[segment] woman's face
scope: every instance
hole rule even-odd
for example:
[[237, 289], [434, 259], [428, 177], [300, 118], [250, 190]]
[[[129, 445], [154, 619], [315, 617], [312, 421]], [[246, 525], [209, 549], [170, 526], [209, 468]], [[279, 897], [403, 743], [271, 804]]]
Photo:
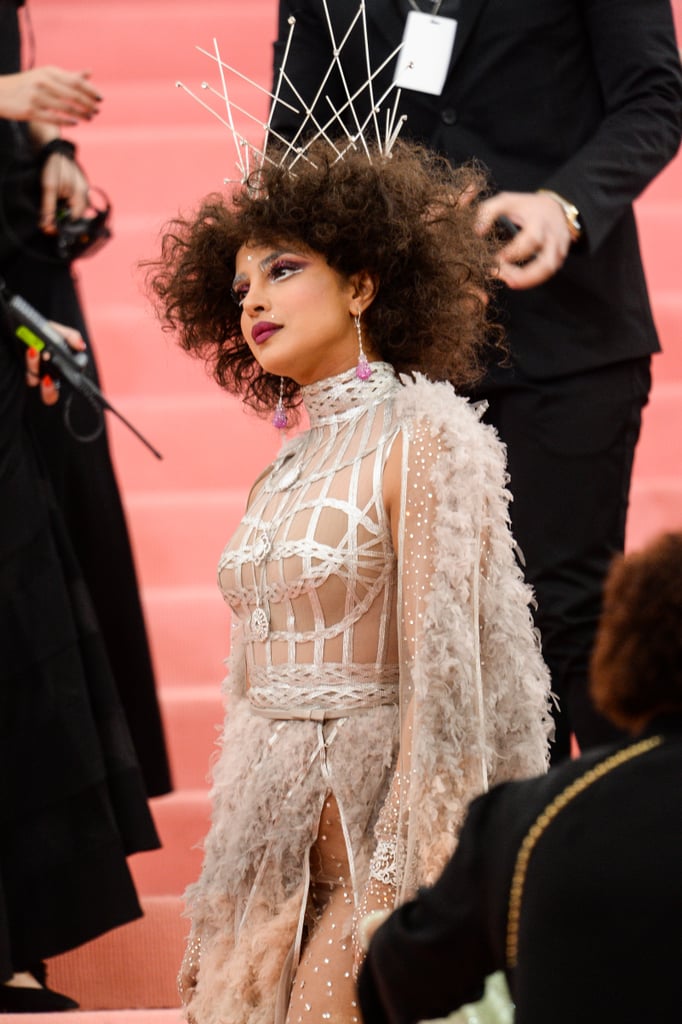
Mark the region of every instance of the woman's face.
[[[330, 267], [324, 257], [294, 244], [277, 246], [243, 245], [237, 254], [232, 289], [242, 309], [241, 326], [244, 337], [256, 360], [266, 372], [291, 378], [301, 385], [309, 384], [352, 368], [358, 361], [358, 337], [352, 315], [366, 307], [357, 277], [345, 278]], [[371, 345], [363, 342], [368, 359], [372, 357]]]

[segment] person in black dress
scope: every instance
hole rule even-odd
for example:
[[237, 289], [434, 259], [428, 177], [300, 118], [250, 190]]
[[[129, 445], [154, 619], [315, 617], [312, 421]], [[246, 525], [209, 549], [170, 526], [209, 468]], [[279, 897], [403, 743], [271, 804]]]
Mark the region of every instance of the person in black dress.
[[[128, 531], [105, 430], [95, 439], [84, 443], [62, 426], [63, 401], [55, 409], [41, 402], [37, 393], [29, 393], [26, 412], [41, 448], [42, 456], [73, 547], [94, 606], [149, 796], [162, 795], [172, 786], [153, 669]], [[24, 105], [0, 112], [0, 275], [13, 293], [21, 295], [45, 316], [77, 329], [87, 344], [90, 375], [98, 381], [96, 362], [69, 263], [58, 255], [54, 232], [55, 203], [59, 197], [67, 200], [75, 217], [83, 214], [87, 200], [88, 181], [73, 157], [73, 147], [59, 136], [60, 126], [41, 119], [48, 116], [65, 123], [94, 116], [98, 108], [97, 91], [81, 76], [56, 69], [35, 69], [22, 73], [33, 88], [21, 90]], [[20, 72], [20, 10], [25, 0], [0, 0], [0, 82], [19, 85], [9, 77]], [[93, 410], [85, 401], [74, 395], [69, 415], [77, 434], [90, 435], [95, 424]], [[45, 96], [61, 96], [65, 111], [35, 109]], [[55, 187], [54, 193], [46, 184], [48, 173]], [[63, 381], [63, 399], [67, 398], [68, 384]]]
[[[64, 431], [54, 381], [29, 389], [40, 369], [35, 359], [27, 362], [6, 315], [0, 317], [0, 1013], [73, 1009], [74, 1001], [44, 987], [44, 962], [142, 914], [126, 855], [160, 845], [148, 806], [148, 794], [167, 790], [169, 779], [147, 646], [124, 522], [104, 436], [94, 445], [78, 444]], [[34, 149], [35, 137], [20, 120], [0, 119], [0, 274], [11, 291], [22, 295], [48, 316], [84, 329], [68, 266], [55, 259], [53, 239], [39, 231], [42, 173], [68, 159], [57, 144], [48, 160]], [[19, 73], [18, 3], [0, 0], [0, 114], [27, 119], [43, 101], [44, 130], [52, 133], [56, 122], [89, 116], [97, 108], [97, 95], [84, 76], [51, 68]], [[147, 770], [143, 776], [126, 714], [133, 693], [144, 710], [134, 735]], [[71, 197], [73, 213], [85, 198], [74, 189]], [[75, 185], [81, 174], [75, 164], [65, 179]], [[64, 328], [73, 343], [85, 347], [77, 332]], [[121, 683], [128, 683], [128, 707], [122, 705]]]

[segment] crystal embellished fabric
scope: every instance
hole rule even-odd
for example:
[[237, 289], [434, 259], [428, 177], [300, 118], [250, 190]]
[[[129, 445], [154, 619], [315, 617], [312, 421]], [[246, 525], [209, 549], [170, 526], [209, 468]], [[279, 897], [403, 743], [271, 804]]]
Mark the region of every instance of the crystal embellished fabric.
[[[187, 969], [186, 1013], [198, 1024], [293, 1024], [315, 1018], [354, 1022], [348, 966], [353, 912], [394, 903], [436, 876], [450, 854], [468, 800], [491, 782], [541, 771], [546, 764], [548, 687], [509, 530], [503, 449], [472, 407], [445, 384], [397, 379], [389, 365], [373, 362], [370, 381], [359, 381], [352, 372], [303, 390], [311, 427], [285, 444], [279, 456], [254, 485], [245, 516], [219, 561], [219, 583], [234, 618], [225, 725], [213, 774], [213, 812], [201, 877], [187, 892], [194, 939], [201, 938], [201, 960]], [[397, 552], [382, 498], [386, 460], [399, 459], [401, 490]], [[319, 873], [319, 865], [333, 847], [338, 867], [336, 882]], [[334, 952], [316, 960], [322, 937]]]

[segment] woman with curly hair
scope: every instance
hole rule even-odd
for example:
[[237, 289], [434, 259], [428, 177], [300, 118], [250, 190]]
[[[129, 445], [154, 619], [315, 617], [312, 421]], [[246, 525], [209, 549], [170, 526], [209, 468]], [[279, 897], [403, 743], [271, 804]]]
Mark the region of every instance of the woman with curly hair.
[[416, 146], [396, 145], [391, 156], [348, 150], [341, 161], [331, 145], [318, 141], [290, 169], [269, 161], [228, 199], [212, 195], [192, 219], [172, 222], [149, 280], [164, 320], [187, 350], [208, 360], [220, 385], [282, 426], [292, 426], [302, 403], [309, 425], [289, 439], [253, 485], [244, 518], [219, 560], [219, 583], [234, 619], [227, 715], [213, 781], [213, 817], [201, 877], [188, 893], [193, 932], [180, 976], [188, 1017], [200, 1024], [261, 1024], [360, 1020], [352, 970], [358, 955], [354, 923], [375, 909], [393, 906], [437, 874], [451, 853], [466, 803], [490, 782], [543, 770], [547, 755], [547, 682], [509, 529], [503, 448], [475, 409], [452, 388], [474, 380], [487, 331], [486, 295], [493, 273], [493, 246], [476, 235], [474, 194], [481, 184], [472, 170], [456, 170]]

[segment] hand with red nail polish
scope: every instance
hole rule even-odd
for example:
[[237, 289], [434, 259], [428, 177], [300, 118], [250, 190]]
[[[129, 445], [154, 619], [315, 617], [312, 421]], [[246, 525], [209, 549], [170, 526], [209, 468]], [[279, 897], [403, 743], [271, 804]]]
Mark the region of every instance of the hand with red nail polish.
[[[59, 400], [60, 381], [48, 372], [40, 373], [41, 365], [49, 362], [49, 353], [44, 356], [35, 348], [29, 348], [26, 354], [26, 383], [31, 388], [40, 386], [40, 397], [45, 405], [53, 405]], [[50, 321], [51, 325], [60, 332], [72, 349], [77, 352], [85, 351], [86, 345], [79, 331], [55, 321]]]

